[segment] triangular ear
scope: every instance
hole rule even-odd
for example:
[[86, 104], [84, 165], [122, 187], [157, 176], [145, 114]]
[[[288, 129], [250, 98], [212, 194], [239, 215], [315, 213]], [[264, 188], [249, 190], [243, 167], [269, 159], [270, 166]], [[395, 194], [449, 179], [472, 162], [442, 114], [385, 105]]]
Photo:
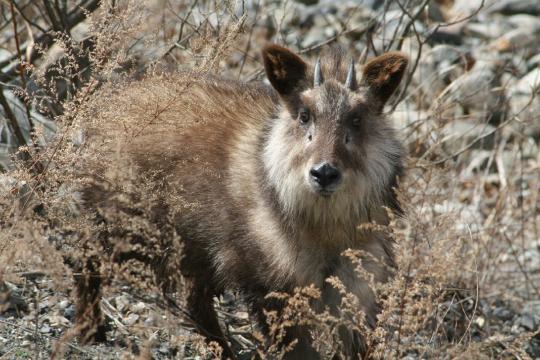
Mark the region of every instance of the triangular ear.
[[291, 94], [295, 91], [301, 90], [307, 83], [306, 77], [307, 65], [298, 55], [287, 49], [278, 45], [273, 44], [265, 47], [262, 51], [262, 55], [264, 63], [266, 74], [271, 84], [281, 96], [287, 96]]
[[369, 97], [378, 103], [381, 111], [387, 101], [397, 88], [402, 78], [408, 63], [408, 57], [404, 54], [400, 52], [388, 52], [369, 61], [365, 66], [363, 70], [362, 85], [368, 88]]

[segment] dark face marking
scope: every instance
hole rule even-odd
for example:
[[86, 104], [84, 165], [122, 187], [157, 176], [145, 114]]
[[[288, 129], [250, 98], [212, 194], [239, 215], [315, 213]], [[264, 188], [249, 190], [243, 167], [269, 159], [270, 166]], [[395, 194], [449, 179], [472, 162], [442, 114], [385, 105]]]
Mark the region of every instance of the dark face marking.
[[378, 115], [370, 109], [364, 91], [353, 92], [334, 80], [328, 80], [320, 86], [303, 92], [295, 103], [289, 106], [290, 116], [294, 119], [290, 126], [290, 135], [297, 141], [304, 143], [302, 154], [297, 154], [296, 164], [307, 164], [310, 172], [307, 177], [311, 187], [322, 194], [327, 195], [338, 189], [341, 181], [329, 182], [323, 177], [317, 175], [316, 169], [326, 164], [325, 169], [334, 169], [340, 174], [335, 177], [340, 178], [343, 173], [350, 171], [362, 171], [366, 151], [364, 147], [368, 139], [367, 135]]

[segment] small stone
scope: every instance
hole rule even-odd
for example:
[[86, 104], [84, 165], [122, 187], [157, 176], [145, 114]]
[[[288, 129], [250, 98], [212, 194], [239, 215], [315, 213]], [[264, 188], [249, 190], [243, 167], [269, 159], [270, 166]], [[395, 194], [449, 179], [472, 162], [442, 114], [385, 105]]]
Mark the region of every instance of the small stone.
[[484, 23], [474, 23], [468, 24], [465, 30], [467, 34], [475, 37], [479, 37], [485, 39], [493, 39], [499, 37], [503, 35], [505, 30], [500, 24], [494, 22], [490, 22]]
[[11, 52], [6, 49], [0, 49], [0, 61], [3, 61], [10, 58], [12, 54]]
[[525, 304], [524, 309], [524, 313], [529, 313], [533, 314], [537, 317], [540, 318], [540, 300], [536, 300], [534, 301], [530, 301]]
[[0, 313], [7, 310], [12, 309], [25, 311], [28, 310], [28, 305], [25, 300], [21, 295], [21, 291], [14, 285], [10, 283], [6, 282], [0, 282]]
[[540, 359], [540, 337], [538, 336], [534, 338], [526, 345], [526, 351], [531, 355], [533, 359]]
[[296, 0], [296, 1], [305, 5], [314, 5], [318, 3], [318, 0]]
[[64, 311], [63, 313], [64, 317], [71, 321], [74, 319], [75, 315], [75, 306], [73, 305], [69, 305]]
[[509, 321], [513, 319], [514, 315], [514, 313], [510, 310], [504, 307], [498, 307], [493, 311], [493, 315], [499, 319], [503, 321]]
[[491, 11], [500, 13], [504, 15], [521, 14], [528, 14], [538, 16], [540, 15], [540, 2], [537, 0], [501, 0], [495, 4], [491, 9]]
[[51, 328], [50, 328], [49, 324], [45, 323], [45, 325], [44, 323], [40, 329], [39, 328], [40, 333], [42, 333], [46, 334], [51, 332]]
[[460, 45], [463, 43], [463, 39], [462, 28], [461, 24], [457, 24], [454, 26], [449, 26], [445, 28], [436, 28], [436, 30], [430, 34], [429, 43], [432, 44], [441, 44]]
[[453, 0], [452, 13], [453, 17], [459, 18], [469, 16], [478, 10], [485, 3], [485, 0]]
[[139, 319], [139, 315], [132, 313], [131, 312], [123, 321], [125, 325], [131, 326], [135, 324], [138, 320]]
[[148, 327], [152, 327], [155, 326], [156, 323], [155, 318], [154, 316], [148, 316], [144, 321], [144, 326]]
[[530, 94], [538, 92], [540, 89], [540, 68], [536, 68], [528, 73], [522, 78], [519, 81], [516, 85], [514, 91], [518, 93], [525, 94]]
[[520, 49], [528, 48], [532, 48], [537, 45], [539, 40], [537, 35], [529, 30], [531, 29], [519, 28], [508, 32], [494, 41], [491, 45], [492, 48], [498, 51], [503, 52], [511, 52]]
[[162, 343], [160, 347], [158, 348], [158, 352], [165, 355], [169, 354], [170, 350], [170, 348], [168, 344], [166, 343]]
[[[443, 141], [443, 148], [449, 153], [456, 153], [465, 146], [472, 144], [470, 147], [474, 149], [490, 148], [492, 145], [492, 135], [495, 131], [495, 127], [488, 124], [480, 124], [469, 121], [461, 120], [455, 120], [444, 126], [443, 132], [444, 136]], [[484, 139], [481, 141], [474, 143], [477, 139]]]
[[540, 29], [540, 22], [537, 16], [535, 16], [524, 14], [519, 14], [510, 16], [505, 19], [509, 24], [515, 28], [523, 28], [528, 30], [532, 33], [537, 33]]
[[319, 26], [315, 26], [310, 29], [310, 31], [303, 37], [302, 42], [302, 47], [306, 48], [312, 46], [321, 42], [326, 38], [325, 28], [323, 28]]
[[42, 278], [46, 275], [44, 272], [38, 271], [28, 271], [23, 273], [20, 275], [28, 280], [34, 281], [38, 280]]
[[38, 306], [40, 311], [41, 312], [46, 311], [49, 307], [49, 303], [48, 299], [44, 299], [46, 300], [41, 301]]
[[59, 302], [58, 305], [57, 305], [60, 310], [62, 310], [66, 309], [69, 305], [70, 304], [68, 300], [63, 300]]
[[404, 359], [402, 360], [414, 360], [418, 359], [418, 355], [417, 357], [415, 354], [408, 353], [410, 354], [408, 354], [402, 358]]
[[30, 341], [26, 339], [22, 341], [21, 346], [22, 347], [29, 347], [33, 345], [35, 343], [32, 341]]
[[49, 317], [49, 320], [52, 327], [67, 327], [70, 325], [70, 321], [63, 316], [59, 315], [54, 315]]
[[479, 328], [483, 328], [483, 327], [485, 324], [485, 319], [481, 316], [480, 316], [476, 318], [474, 322]]
[[450, 83], [441, 94], [437, 97], [437, 105], [442, 110], [448, 110], [452, 109], [453, 105], [458, 104], [462, 107], [470, 110], [485, 111], [485, 109], [495, 109], [500, 99], [501, 95], [500, 91], [494, 91], [494, 89], [500, 81], [499, 74], [502, 63], [495, 61], [477, 61], [471, 70], [463, 74]]
[[527, 61], [527, 66], [529, 69], [533, 69], [536, 67], [540, 67], [540, 52], [532, 57]]
[[247, 312], [243, 311], [238, 311], [235, 315], [240, 319], [246, 320], [249, 319], [249, 314]]
[[534, 331], [538, 328], [538, 324], [534, 316], [530, 314], [523, 314], [520, 318], [518, 322], [519, 325], [523, 328], [529, 331]]
[[127, 297], [128, 296], [122, 295], [118, 296], [117, 296], [114, 301], [115, 303], [116, 309], [121, 312], [122, 312], [127, 309], [128, 304], [129, 306], [129, 301]]
[[131, 311], [134, 313], [140, 313], [144, 310], [146, 309], [146, 305], [142, 302], [138, 302], [131, 307]]

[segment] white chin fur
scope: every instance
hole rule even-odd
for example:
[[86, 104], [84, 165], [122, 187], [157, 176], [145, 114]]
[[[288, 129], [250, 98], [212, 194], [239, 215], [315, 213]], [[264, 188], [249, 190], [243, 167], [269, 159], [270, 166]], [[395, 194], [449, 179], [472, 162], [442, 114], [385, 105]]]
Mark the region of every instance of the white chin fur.
[[303, 144], [285, 141], [285, 126], [278, 120], [281, 124], [276, 124], [273, 129], [268, 142], [265, 147], [263, 154], [264, 165], [270, 181], [277, 193], [283, 213], [291, 216], [305, 214], [315, 222], [346, 222], [352, 218], [362, 217], [373, 197], [373, 187], [368, 185], [373, 183], [373, 179], [369, 179], [359, 172], [345, 171], [342, 182], [330, 196], [323, 196], [312, 187], [306, 177], [307, 169], [293, 166], [294, 155], [302, 151]]

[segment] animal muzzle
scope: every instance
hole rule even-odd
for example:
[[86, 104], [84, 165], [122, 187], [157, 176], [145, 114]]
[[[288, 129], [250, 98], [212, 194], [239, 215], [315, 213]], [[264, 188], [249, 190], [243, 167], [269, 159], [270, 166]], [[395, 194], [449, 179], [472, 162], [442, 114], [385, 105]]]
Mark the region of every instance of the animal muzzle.
[[324, 195], [329, 195], [336, 190], [342, 179], [342, 176], [340, 172], [337, 168], [326, 162], [323, 162], [312, 167], [309, 172], [309, 180], [312, 187], [318, 192]]

